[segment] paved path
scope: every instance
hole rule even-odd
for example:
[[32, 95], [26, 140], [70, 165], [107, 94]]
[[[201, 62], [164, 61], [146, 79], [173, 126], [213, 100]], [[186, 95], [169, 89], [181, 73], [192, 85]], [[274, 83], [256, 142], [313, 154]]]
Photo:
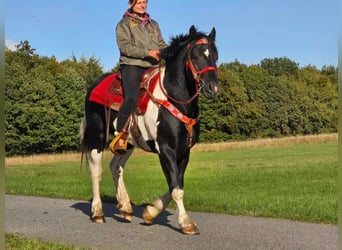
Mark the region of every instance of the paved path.
[[88, 247], [95, 249], [203, 249], [264, 249], [305, 249], [312, 250], [337, 249], [337, 237], [338, 231], [337, 226], [296, 222], [285, 220], [271, 219], [190, 212], [191, 217], [198, 223], [201, 235], [190, 236], [181, 234], [178, 227], [174, 210], [165, 210], [158, 218], [153, 225], [144, 225], [141, 215], [143, 207], [134, 207], [134, 216], [131, 223], [124, 222], [117, 215], [117, 210], [113, 204], [104, 203], [104, 211], [106, 219], [106, 224], [94, 224], [89, 220], [90, 214], [90, 203], [86, 201], [54, 199], [36, 197], [5, 195], [6, 214], [5, 232], [16, 233], [33, 238], [47, 240], [73, 245]]

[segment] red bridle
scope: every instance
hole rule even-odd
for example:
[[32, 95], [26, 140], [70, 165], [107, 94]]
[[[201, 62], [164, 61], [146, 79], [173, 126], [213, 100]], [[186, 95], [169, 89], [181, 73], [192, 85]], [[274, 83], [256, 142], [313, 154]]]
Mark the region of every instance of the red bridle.
[[205, 68], [200, 70], [196, 70], [196, 69], [191, 59], [191, 58], [190, 54], [193, 47], [194, 46], [196, 45], [209, 44], [208, 39], [206, 38], [201, 38], [194, 43], [192, 44], [189, 43], [187, 46], [188, 49], [187, 54], [186, 68], [190, 70], [196, 82], [196, 88], [198, 89], [200, 78], [201, 75], [209, 71], [217, 71], [217, 67], [215, 66], [209, 66]]
[[186, 69], [190, 70], [196, 82], [196, 94], [186, 101], [180, 101], [176, 100], [167, 94], [163, 87], [161, 85], [161, 81], [160, 84], [161, 88], [164, 94], [171, 100], [176, 103], [180, 104], [185, 105], [191, 102], [198, 96], [200, 91], [201, 91], [202, 86], [200, 86], [200, 76], [205, 73], [209, 71], [213, 71], [217, 72], [217, 67], [215, 66], [209, 66], [205, 68], [198, 71], [196, 69], [191, 59], [190, 53], [191, 53], [192, 48], [196, 45], [209, 44], [209, 43], [208, 39], [204, 37], [200, 39], [193, 43], [188, 43], [187, 46], [187, 52]]

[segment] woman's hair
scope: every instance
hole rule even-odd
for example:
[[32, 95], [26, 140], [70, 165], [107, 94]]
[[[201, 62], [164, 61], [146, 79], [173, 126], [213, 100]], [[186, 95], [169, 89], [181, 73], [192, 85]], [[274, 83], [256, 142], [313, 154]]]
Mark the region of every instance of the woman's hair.
[[129, 0], [129, 4], [133, 6], [136, 4], [137, 0]]
[[[129, 0], [129, 4], [133, 6], [135, 5], [138, 0]], [[147, 0], [146, 1], [147, 3]]]

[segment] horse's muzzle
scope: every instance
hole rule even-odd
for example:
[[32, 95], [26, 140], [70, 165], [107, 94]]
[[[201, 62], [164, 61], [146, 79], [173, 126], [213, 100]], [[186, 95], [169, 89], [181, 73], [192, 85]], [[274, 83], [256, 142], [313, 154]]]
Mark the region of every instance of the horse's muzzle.
[[217, 97], [219, 93], [219, 85], [218, 81], [212, 81], [206, 82], [202, 80], [201, 79], [199, 84], [202, 89], [202, 91], [205, 97], [208, 98], [212, 99]]

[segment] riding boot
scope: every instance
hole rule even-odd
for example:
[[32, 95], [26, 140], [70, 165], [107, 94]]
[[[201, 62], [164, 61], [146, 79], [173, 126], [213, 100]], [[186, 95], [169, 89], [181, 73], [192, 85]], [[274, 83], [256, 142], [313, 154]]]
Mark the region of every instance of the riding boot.
[[127, 149], [128, 137], [129, 134], [128, 129], [130, 121], [130, 118], [128, 118], [125, 123], [122, 129], [121, 130], [115, 137], [112, 141], [109, 146], [109, 148], [111, 151], [113, 153], [117, 155], [121, 155], [125, 153], [126, 153]]

